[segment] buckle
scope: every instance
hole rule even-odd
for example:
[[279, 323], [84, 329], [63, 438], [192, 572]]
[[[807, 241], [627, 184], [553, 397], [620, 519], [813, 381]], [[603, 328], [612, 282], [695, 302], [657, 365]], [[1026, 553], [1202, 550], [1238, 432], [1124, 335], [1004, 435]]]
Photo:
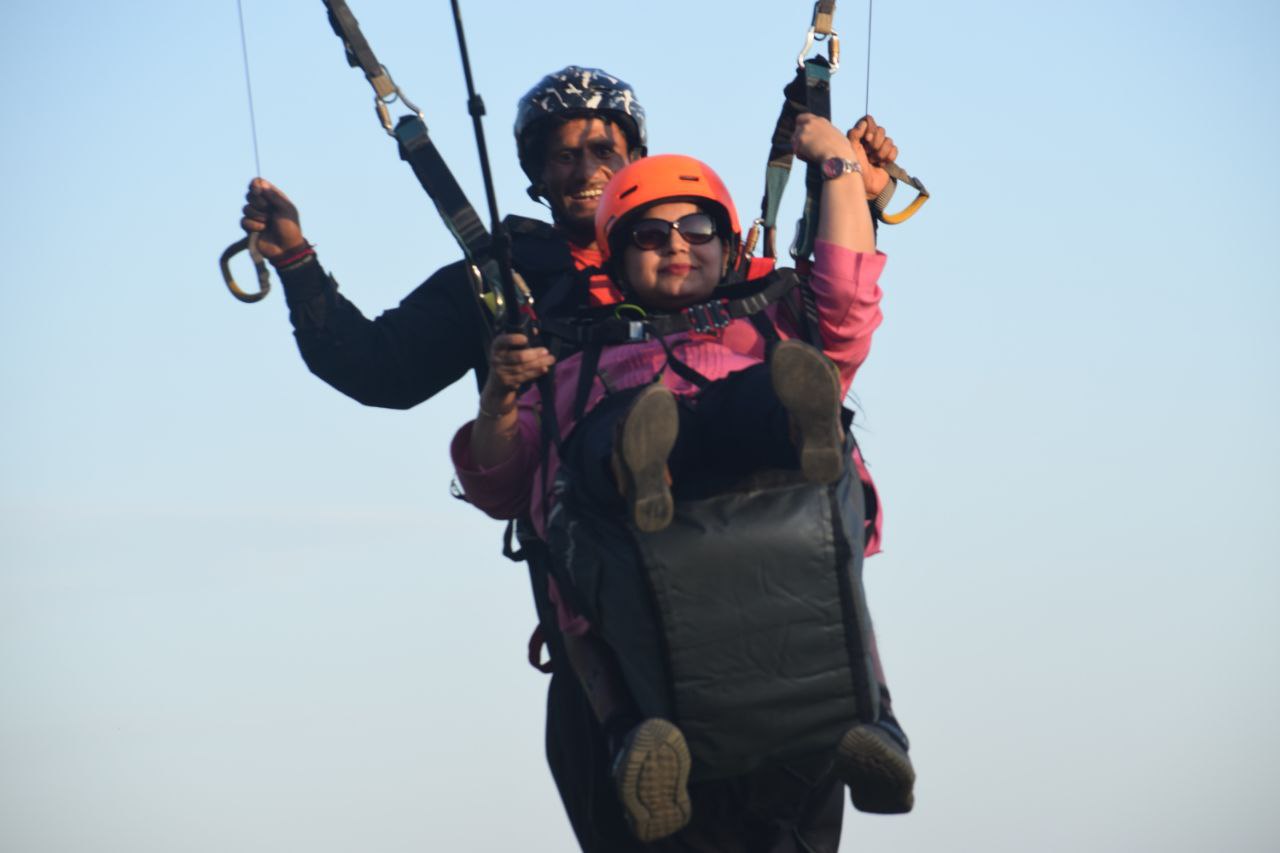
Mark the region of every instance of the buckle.
[[723, 299], [691, 306], [681, 312], [688, 320], [693, 331], [705, 334], [725, 328], [732, 320], [727, 307], [727, 301]]

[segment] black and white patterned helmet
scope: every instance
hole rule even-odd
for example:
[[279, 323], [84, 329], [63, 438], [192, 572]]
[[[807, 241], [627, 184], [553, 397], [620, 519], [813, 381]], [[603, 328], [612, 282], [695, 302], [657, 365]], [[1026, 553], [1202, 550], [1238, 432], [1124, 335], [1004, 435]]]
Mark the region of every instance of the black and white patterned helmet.
[[629, 147], [643, 154], [647, 143], [645, 113], [631, 86], [624, 81], [602, 70], [571, 65], [547, 75], [519, 100], [514, 130], [521, 166], [533, 178], [542, 165], [528, 162], [533, 131], [542, 120], [557, 116], [566, 118], [601, 113], [616, 122], [628, 137]]

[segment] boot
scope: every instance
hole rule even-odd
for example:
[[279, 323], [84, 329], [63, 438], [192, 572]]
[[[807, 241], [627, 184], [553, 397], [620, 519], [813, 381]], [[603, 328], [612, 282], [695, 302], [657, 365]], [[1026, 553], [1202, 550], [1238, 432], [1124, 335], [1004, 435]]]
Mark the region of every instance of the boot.
[[691, 816], [691, 804], [687, 788], [691, 759], [687, 744], [680, 730], [667, 720], [651, 717], [631, 730], [614, 758], [612, 777], [627, 820], [637, 840], [647, 843], [669, 836], [687, 825]]
[[660, 531], [670, 524], [674, 511], [667, 460], [676, 440], [679, 422], [676, 400], [672, 392], [662, 384], [653, 384], [644, 388], [636, 397], [620, 423], [613, 447], [612, 466], [618, 486], [627, 503], [629, 516], [639, 530], [649, 532]]
[[801, 471], [808, 481], [816, 483], [831, 483], [838, 479], [844, 470], [845, 459], [843, 430], [840, 417], [841, 385], [838, 370], [820, 351], [800, 341], [790, 340], [778, 343], [770, 357], [770, 370], [773, 389], [790, 416], [792, 437], [799, 455]]
[[836, 765], [838, 774], [848, 787], [853, 805], [860, 811], [881, 814], [908, 813], [913, 808], [915, 772], [908, 754], [909, 740], [890, 712], [882, 711], [880, 719], [872, 723], [857, 724], [845, 733], [837, 747]]

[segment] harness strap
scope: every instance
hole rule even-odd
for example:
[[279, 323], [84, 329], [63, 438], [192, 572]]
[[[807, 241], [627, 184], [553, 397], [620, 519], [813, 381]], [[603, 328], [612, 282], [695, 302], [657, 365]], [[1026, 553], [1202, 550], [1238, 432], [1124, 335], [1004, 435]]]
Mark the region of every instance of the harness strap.
[[[362, 70], [374, 90], [376, 111], [386, 132], [397, 140], [401, 158], [408, 162], [419, 182], [433, 202], [448, 229], [461, 248], [466, 259], [477, 270], [483, 289], [496, 293], [501, 292], [501, 269], [495, 257], [493, 239], [430, 138], [422, 112], [396, 85], [385, 67], [376, 58], [355, 17], [344, 0], [323, 0], [332, 27], [343, 43], [348, 63]], [[388, 105], [398, 100], [412, 112], [392, 125]], [[487, 304], [484, 293], [477, 293], [480, 301]]]
[[[783, 91], [784, 103], [772, 136], [760, 221], [764, 234], [763, 254], [767, 257], [776, 257], [777, 214], [794, 160], [792, 140], [796, 117], [804, 112], [830, 119], [830, 79], [833, 67], [826, 57], [816, 56], [805, 61]], [[790, 252], [796, 263], [800, 279], [798, 310], [793, 311], [804, 339], [821, 349], [816, 299], [807, 284], [809, 260], [816, 239], [823, 179], [817, 167], [809, 166], [806, 172], [806, 197], [802, 214]], [[828, 28], [834, 3], [827, 9], [815, 5], [815, 27], [823, 14]]]
[[640, 319], [629, 319], [615, 316], [583, 322], [566, 321], [554, 318], [544, 318], [542, 328], [550, 336], [580, 347], [634, 343], [684, 332], [708, 332], [727, 326], [732, 320], [751, 317], [785, 298], [799, 283], [795, 270], [782, 268], [774, 270], [762, 280], [767, 283], [758, 291], [739, 298], [722, 297], [692, 306], [673, 314], [650, 315]]
[[543, 627], [540, 622], [533, 630], [528, 642], [527, 659], [532, 667], [542, 673], [547, 674], [554, 672], [555, 667], [553, 662], [549, 659], [544, 662], [542, 658], [542, 651], [548, 647]]
[[[891, 179], [885, 190], [872, 202], [877, 218], [888, 224], [900, 224], [915, 214], [931, 196], [920, 179], [912, 176], [894, 162], [883, 164]], [[905, 182], [917, 190], [917, 197], [905, 208], [897, 214], [887, 214], [885, 210], [899, 180]]]
[[514, 562], [519, 562], [525, 560], [525, 551], [523, 547], [516, 547], [516, 520], [509, 520], [503, 535], [503, 556]]
[[393, 99], [397, 88], [384, 67], [380, 64], [360, 29], [356, 18], [343, 0], [324, 0], [330, 23], [335, 33], [343, 40], [349, 65], [361, 68], [370, 82], [379, 98], [384, 100]]
[[540, 300], [542, 308], [542, 313], [551, 313], [558, 309], [563, 313], [569, 313], [561, 303], [579, 286], [583, 273], [574, 270], [566, 271], [558, 275], [546, 289]]
[[594, 382], [603, 348], [601, 344], [595, 343], [585, 348], [582, 353], [572, 417], [575, 423], [579, 421], [584, 416]]
[[797, 263], [797, 271], [801, 278], [802, 286], [798, 287], [798, 325], [805, 340], [816, 348], [824, 349], [820, 331], [820, 314], [817, 303], [816, 296], [808, 285], [812, 264], [808, 259]]
[[551, 446], [555, 446], [558, 453], [562, 455], [563, 451], [556, 408], [556, 375], [560, 352], [557, 340], [551, 339], [546, 341], [548, 348], [556, 359], [550, 370], [536, 381], [540, 396], [540, 446], [541, 470], [543, 474], [543, 523], [547, 525], [550, 500], [551, 485], [546, 478], [550, 457]]
[[[797, 224], [796, 236], [790, 252], [793, 259], [802, 260], [811, 257], [818, 227], [820, 200], [824, 181], [820, 168], [810, 164], [806, 170], [806, 197], [801, 220]], [[826, 57], [818, 56], [805, 61], [804, 71], [806, 111], [825, 119], [830, 119], [830, 65]]]
[[755, 314], [748, 319], [765, 342], [766, 346], [766, 361], [770, 357], [774, 348], [781, 340], [776, 328], [765, 314]]
[[690, 366], [679, 358], [664, 337], [656, 337], [661, 344], [667, 356], [667, 361], [662, 370], [655, 376], [654, 381], [659, 381], [664, 370], [668, 367], [676, 374], [700, 389], [704, 389], [711, 385], [711, 380]]
[[795, 77], [783, 90], [784, 101], [771, 138], [764, 193], [762, 198], [759, 224], [763, 226], [765, 240], [762, 250], [766, 257], [776, 257], [777, 215], [794, 160], [794, 149], [792, 143], [796, 116], [805, 110], [804, 70], [798, 70]]
[[424, 121], [418, 115], [400, 117], [393, 133], [400, 146], [400, 157], [409, 164], [422, 187], [434, 203], [447, 228], [458, 243], [468, 261], [479, 266], [483, 277], [489, 282], [495, 282], [499, 273], [497, 263], [491, 258], [492, 244], [491, 236], [459, 185], [431, 139]]

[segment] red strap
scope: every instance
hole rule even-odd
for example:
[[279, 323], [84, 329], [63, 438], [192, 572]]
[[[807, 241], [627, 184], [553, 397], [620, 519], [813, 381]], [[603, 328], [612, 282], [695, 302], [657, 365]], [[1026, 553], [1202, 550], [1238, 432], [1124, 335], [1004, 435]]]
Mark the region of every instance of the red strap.
[[751, 257], [749, 264], [749, 269], [747, 275], [747, 280], [752, 280], [763, 277], [772, 272], [776, 264], [776, 259], [765, 257]]
[[603, 274], [591, 275], [589, 282], [589, 304], [594, 307], [616, 304], [624, 301], [622, 293], [607, 275]]
[[545, 663], [541, 662], [543, 650], [546, 646], [545, 637], [540, 623], [533, 630], [528, 643], [528, 661], [533, 668], [545, 674], [552, 674], [554, 667], [549, 658]]

